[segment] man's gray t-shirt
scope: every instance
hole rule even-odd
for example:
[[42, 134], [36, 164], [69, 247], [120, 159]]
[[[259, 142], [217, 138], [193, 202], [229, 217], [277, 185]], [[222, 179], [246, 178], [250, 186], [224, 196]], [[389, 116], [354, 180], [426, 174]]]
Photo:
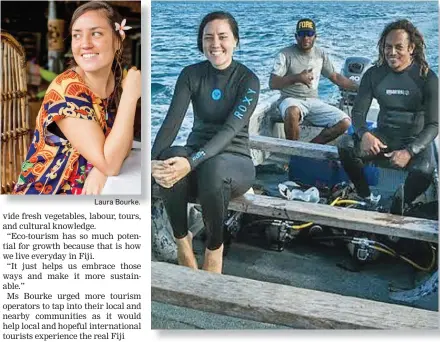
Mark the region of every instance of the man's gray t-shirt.
[[309, 53], [305, 53], [298, 48], [296, 44], [295, 44], [281, 50], [276, 57], [275, 60], [272, 74], [282, 77], [288, 75], [301, 73], [303, 70], [312, 68], [313, 77], [314, 77], [310, 88], [302, 83], [295, 83], [281, 90], [281, 94], [283, 98], [289, 97], [300, 98], [318, 98], [318, 86], [321, 73], [323, 76], [328, 78], [331, 74], [335, 72], [334, 67], [325, 51], [315, 45]]

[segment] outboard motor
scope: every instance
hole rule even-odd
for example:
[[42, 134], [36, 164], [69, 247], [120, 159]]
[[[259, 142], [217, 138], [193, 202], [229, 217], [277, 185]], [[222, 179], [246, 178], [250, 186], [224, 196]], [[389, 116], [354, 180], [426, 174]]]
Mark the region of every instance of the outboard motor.
[[[362, 78], [364, 74], [372, 65], [372, 63], [370, 59], [362, 57], [350, 57], [345, 60], [344, 66], [341, 71], [341, 74], [346, 77], [358, 84], [360, 84]], [[357, 93], [356, 91], [348, 91], [341, 88], [341, 98], [339, 107], [343, 110], [345, 106], [352, 106]]]

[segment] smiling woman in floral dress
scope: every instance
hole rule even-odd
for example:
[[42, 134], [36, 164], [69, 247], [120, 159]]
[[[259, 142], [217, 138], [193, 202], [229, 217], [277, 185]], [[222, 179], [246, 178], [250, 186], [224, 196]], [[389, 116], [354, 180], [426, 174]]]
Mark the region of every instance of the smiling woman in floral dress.
[[36, 130], [20, 175], [13, 194], [100, 194], [108, 176], [117, 175], [131, 147], [133, 138], [133, 126], [136, 104], [140, 96], [141, 86], [140, 72], [134, 68], [130, 69], [123, 81], [121, 64], [122, 44], [127, 27], [121, 17], [111, 6], [104, 2], [93, 1], [85, 4], [76, 9], [71, 20], [70, 31], [72, 39], [73, 66], [55, 78], [48, 88], [36, 121]]

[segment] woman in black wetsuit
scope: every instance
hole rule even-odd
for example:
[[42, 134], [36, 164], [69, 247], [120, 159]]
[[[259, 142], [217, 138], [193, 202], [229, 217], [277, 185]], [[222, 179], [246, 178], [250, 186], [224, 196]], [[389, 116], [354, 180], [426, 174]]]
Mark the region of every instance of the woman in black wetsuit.
[[[229, 200], [243, 194], [251, 187], [255, 177], [255, 172], [248, 145], [248, 128], [249, 120], [257, 104], [260, 89], [258, 77], [249, 69], [233, 59], [233, 52], [239, 42], [239, 34], [238, 25], [232, 15], [226, 12], [212, 12], [204, 17], [199, 27], [197, 44], [200, 51], [206, 56], [207, 60], [184, 68], [178, 78], [171, 104], [166, 117], [158, 133], [152, 148], [152, 175], [160, 187], [163, 200], [177, 243], [179, 264], [196, 269], [197, 263], [192, 248], [192, 234], [188, 231], [187, 220], [187, 204], [191, 199], [198, 198], [202, 207], [203, 217], [207, 231], [207, 242], [203, 269], [208, 271], [222, 273], [223, 235], [223, 224], [226, 217]], [[191, 100], [194, 112], [194, 124], [185, 146], [171, 146], [178, 132]]]

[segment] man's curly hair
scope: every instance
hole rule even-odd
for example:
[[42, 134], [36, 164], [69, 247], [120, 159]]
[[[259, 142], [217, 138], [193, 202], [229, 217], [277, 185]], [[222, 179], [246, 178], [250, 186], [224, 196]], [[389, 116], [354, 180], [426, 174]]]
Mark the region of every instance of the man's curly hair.
[[409, 44], [414, 44], [414, 50], [412, 56], [413, 60], [420, 65], [420, 76], [426, 76], [429, 70], [429, 66], [426, 60], [425, 51], [426, 46], [422, 35], [418, 29], [407, 19], [403, 19], [391, 23], [386, 26], [382, 33], [377, 45], [379, 50], [379, 55], [376, 64], [380, 66], [386, 63], [385, 58], [385, 44], [386, 38], [389, 33], [394, 30], [403, 30], [407, 32], [409, 40]]

